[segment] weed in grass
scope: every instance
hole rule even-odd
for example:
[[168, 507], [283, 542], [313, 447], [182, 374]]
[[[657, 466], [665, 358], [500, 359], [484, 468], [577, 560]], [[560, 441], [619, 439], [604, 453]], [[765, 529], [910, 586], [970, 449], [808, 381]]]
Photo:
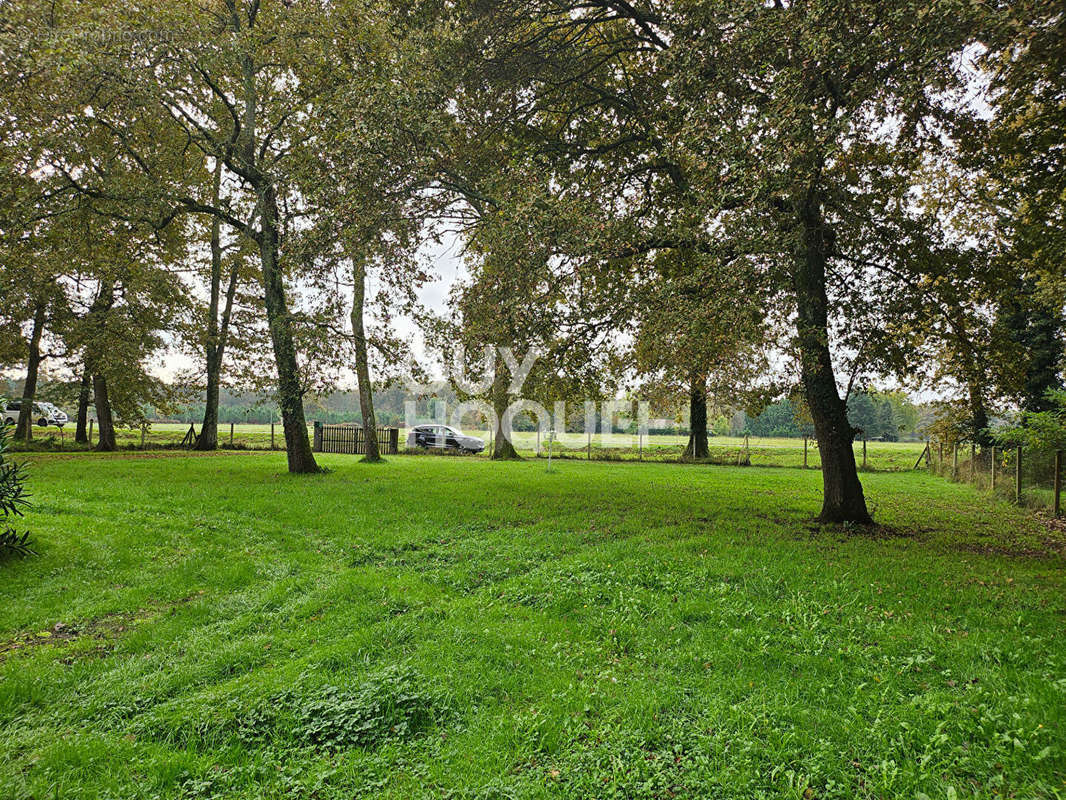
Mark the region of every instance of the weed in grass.
[[354, 686], [325, 685], [310, 691], [291, 690], [271, 696], [235, 720], [237, 738], [243, 742], [257, 742], [284, 737], [297, 746], [309, 746], [328, 751], [336, 751], [354, 747], [372, 747], [389, 740], [407, 740], [425, 731], [443, 711], [438, 701], [420, 687], [421, 682], [412, 670], [389, 666]]

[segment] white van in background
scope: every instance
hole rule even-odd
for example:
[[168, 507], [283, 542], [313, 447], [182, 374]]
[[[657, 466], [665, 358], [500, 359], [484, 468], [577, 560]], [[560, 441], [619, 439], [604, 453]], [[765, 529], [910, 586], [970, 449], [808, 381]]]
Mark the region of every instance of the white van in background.
[[[68, 415], [53, 404], [46, 402], [35, 402], [33, 406], [32, 423], [41, 427], [47, 427], [51, 425], [62, 427], [68, 422]], [[3, 412], [3, 423], [13, 425], [17, 424], [21, 408], [21, 400], [8, 401]]]

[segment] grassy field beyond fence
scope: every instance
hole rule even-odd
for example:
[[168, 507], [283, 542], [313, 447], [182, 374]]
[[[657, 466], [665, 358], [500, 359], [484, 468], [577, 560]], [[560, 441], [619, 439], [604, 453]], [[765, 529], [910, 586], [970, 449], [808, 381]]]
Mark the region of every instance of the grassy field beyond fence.
[[[742, 464], [758, 466], [800, 467], [804, 465], [804, 440], [800, 438], [768, 437], [728, 437], [716, 436], [709, 439], [710, 456], [706, 461], [723, 465]], [[619, 460], [680, 461], [688, 439], [687, 435], [652, 435], [640, 437], [628, 434], [592, 435], [591, 440], [591, 459]], [[867, 442], [866, 468], [871, 470], [894, 471], [911, 469], [924, 449], [925, 442]], [[553, 446], [553, 457], [588, 459], [590, 438], [583, 433], [564, 433]], [[538, 437], [536, 432], [515, 432], [512, 439], [521, 455], [546, 457], [548, 449], [547, 436]], [[820, 469], [820, 459], [816, 442], [809, 439], [806, 449], [807, 467]], [[857, 464], [863, 469], [863, 442], [857, 441], [854, 446]], [[473, 433], [489, 442], [488, 432]]]
[[[284, 434], [281, 422], [274, 424], [273, 440], [270, 424], [238, 423], [222, 423], [218, 429], [218, 441], [221, 448], [269, 450], [273, 441], [275, 449], [284, 449]], [[142, 428], [116, 427], [116, 441], [120, 449], [139, 449], [143, 444], [146, 449], [173, 448], [179, 447], [190, 428], [189, 424], [166, 422], [152, 422], [145, 427], [142, 435]], [[60, 429], [52, 427], [46, 429], [34, 428], [34, 439], [31, 449], [51, 450], [68, 450], [85, 449], [84, 445], [77, 445], [74, 441], [74, 424], [69, 424]], [[97, 442], [95, 427], [92, 436], [92, 445]], [[309, 424], [308, 432], [309, 438], [314, 427]], [[201, 426], [196, 423], [195, 430], [199, 433]]]
[[[761, 466], [802, 467], [804, 463], [804, 440], [796, 438], [750, 437], [746, 443], [743, 437], [716, 437], [710, 437], [710, 463]], [[593, 460], [681, 461], [688, 436], [657, 434], [639, 437], [635, 435], [594, 433], [591, 438], [591, 455]], [[270, 424], [223, 423], [219, 428], [219, 444], [223, 448], [262, 450], [285, 447], [281, 423], [276, 423], [272, 440]], [[189, 424], [157, 422], [149, 425], [142, 435], [141, 429], [119, 428], [116, 432], [117, 444], [123, 449], [150, 449], [178, 447], [189, 429]], [[923, 442], [867, 442], [866, 469], [880, 471], [910, 470], [925, 446]], [[590, 439], [585, 433], [563, 433], [553, 444], [553, 457], [568, 459], [588, 459]], [[78, 450], [73, 441], [73, 426], [68, 425], [61, 431], [54, 428], [36, 430], [32, 449]], [[515, 431], [513, 438], [517, 451], [525, 457], [547, 457], [548, 443], [546, 434], [539, 437], [536, 432]], [[811, 469], [821, 468], [816, 441], [811, 440], [807, 447], [807, 464]], [[855, 443], [856, 462], [863, 469], [863, 447], [861, 441]], [[491, 437], [487, 431], [466, 430], [468, 434], [481, 437], [489, 445]], [[405, 451], [407, 430], [400, 429], [400, 451]], [[314, 425], [308, 425], [308, 431], [310, 436]], [[480, 457], [488, 457], [488, 449]]]

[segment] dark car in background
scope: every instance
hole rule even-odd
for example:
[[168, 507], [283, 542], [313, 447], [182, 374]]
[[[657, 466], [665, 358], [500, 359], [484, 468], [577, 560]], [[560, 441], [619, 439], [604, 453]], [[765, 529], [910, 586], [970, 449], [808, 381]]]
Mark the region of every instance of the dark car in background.
[[418, 448], [451, 450], [463, 453], [478, 453], [485, 449], [485, 442], [481, 438], [466, 435], [449, 426], [434, 424], [428, 424], [413, 427], [407, 436], [407, 445], [408, 449]]

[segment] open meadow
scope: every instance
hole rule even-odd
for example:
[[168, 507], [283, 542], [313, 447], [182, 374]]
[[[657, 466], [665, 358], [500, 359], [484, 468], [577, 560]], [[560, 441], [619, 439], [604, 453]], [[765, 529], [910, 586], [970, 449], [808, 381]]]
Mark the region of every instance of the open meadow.
[[822, 479], [816, 470], [568, 461], [504, 463], [468, 458], [395, 457], [373, 466], [349, 456], [322, 456], [328, 475], [288, 476], [281, 454], [194, 454], [31, 455], [34, 509], [25, 519], [41, 555], [0, 566], [0, 798], [279, 798], [1060, 797], [1066, 794], [1066, 574], [1063, 538], [1028, 513], [922, 471], [863, 475], [878, 529], [816, 526]]

